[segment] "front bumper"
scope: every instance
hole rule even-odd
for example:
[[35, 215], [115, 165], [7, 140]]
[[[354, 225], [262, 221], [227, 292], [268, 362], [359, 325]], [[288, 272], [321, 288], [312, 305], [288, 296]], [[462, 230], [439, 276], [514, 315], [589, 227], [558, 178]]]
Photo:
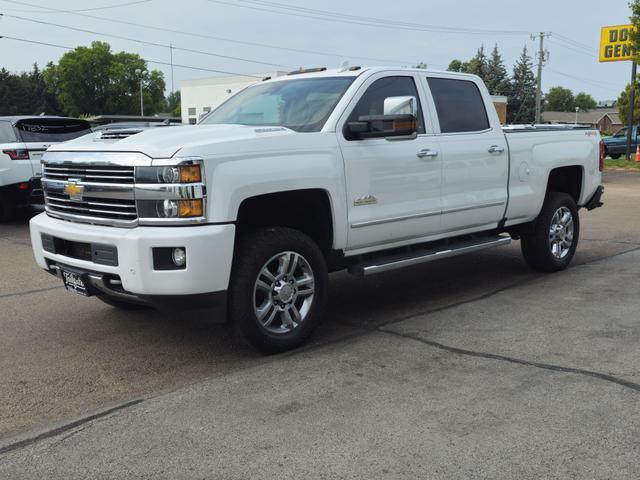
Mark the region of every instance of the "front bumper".
[[[75, 223], [53, 218], [43, 212], [30, 220], [30, 227], [32, 246], [37, 264], [42, 268], [52, 273], [56, 273], [56, 266], [60, 265], [88, 273], [93, 273], [96, 279], [102, 277], [120, 282], [121, 290], [126, 294], [143, 299], [147, 297], [164, 297], [200, 295], [226, 291], [228, 287], [234, 246], [235, 228], [234, 224], [173, 227], [150, 227], [122, 228]], [[49, 252], [43, 247], [42, 234], [73, 242], [111, 246], [117, 248], [117, 265], [106, 265], [62, 254]], [[179, 270], [154, 270], [153, 247], [184, 247], [187, 253], [186, 268]]]

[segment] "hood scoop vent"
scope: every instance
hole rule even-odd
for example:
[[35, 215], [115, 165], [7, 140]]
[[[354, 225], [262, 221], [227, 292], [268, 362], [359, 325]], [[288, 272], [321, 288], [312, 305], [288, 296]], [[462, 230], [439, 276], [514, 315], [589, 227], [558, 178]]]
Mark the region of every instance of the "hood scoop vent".
[[121, 130], [108, 130], [99, 132], [95, 139], [96, 141], [103, 140], [119, 140], [124, 139], [139, 133], [143, 131], [143, 129], [123, 129]]

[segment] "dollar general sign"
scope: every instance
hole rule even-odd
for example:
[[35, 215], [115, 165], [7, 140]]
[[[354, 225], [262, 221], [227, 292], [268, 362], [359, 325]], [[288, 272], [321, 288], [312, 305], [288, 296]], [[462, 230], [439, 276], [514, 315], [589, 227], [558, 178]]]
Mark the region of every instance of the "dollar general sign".
[[601, 31], [600, 53], [599, 58], [600, 62], [607, 62], [632, 60], [636, 58], [637, 53], [631, 42], [631, 34], [634, 30], [634, 25], [620, 25], [603, 27]]

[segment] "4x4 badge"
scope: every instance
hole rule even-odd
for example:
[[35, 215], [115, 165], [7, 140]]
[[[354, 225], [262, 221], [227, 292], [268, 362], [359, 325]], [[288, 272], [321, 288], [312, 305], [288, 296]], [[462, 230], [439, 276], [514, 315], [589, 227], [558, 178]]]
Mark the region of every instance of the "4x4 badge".
[[357, 197], [354, 201], [354, 206], [360, 206], [369, 205], [377, 203], [377, 199], [375, 196], [371, 195], [367, 195], [362, 197]]

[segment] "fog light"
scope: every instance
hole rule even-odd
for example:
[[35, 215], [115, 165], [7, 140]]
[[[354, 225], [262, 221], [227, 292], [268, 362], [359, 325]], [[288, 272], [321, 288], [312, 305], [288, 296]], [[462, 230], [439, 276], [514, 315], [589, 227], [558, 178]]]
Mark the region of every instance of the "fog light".
[[186, 253], [185, 249], [181, 248], [174, 248], [172, 252], [172, 258], [173, 262], [177, 267], [181, 267], [185, 266], [186, 262]]
[[161, 202], [158, 202], [157, 207], [157, 212], [159, 217], [169, 218], [178, 216], [178, 212], [179, 210], [177, 201], [168, 199]]

